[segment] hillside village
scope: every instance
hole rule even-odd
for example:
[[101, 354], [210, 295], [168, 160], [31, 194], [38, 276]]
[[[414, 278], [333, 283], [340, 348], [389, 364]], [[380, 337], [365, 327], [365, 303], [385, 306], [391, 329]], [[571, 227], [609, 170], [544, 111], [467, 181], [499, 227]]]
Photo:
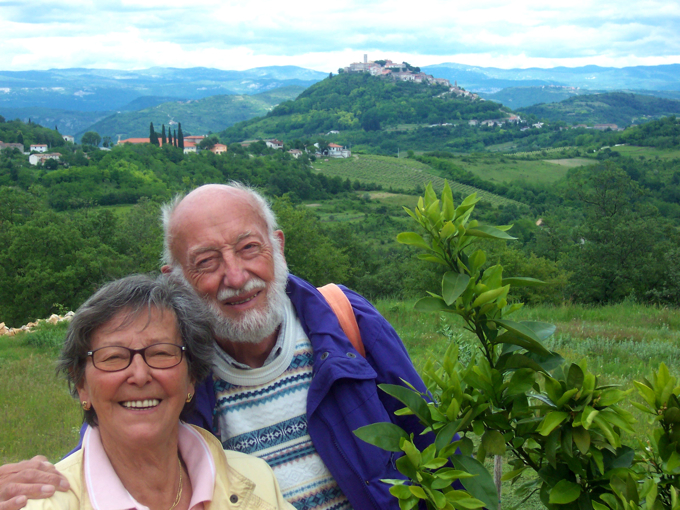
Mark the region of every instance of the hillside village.
[[405, 62], [399, 63], [392, 62], [391, 60], [377, 61], [368, 61], [368, 55], [364, 53], [364, 61], [352, 63], [348, 67], [342, 68], [342, 71], [348, 73], [368, 73], [375, 76], [403, 81], [409, 81], [417, 83], [426, 83], [432, 85], [443, 85], [449, 88], [448, 94], [468, 97], [474, 100], [480, 99], [478, 95], [465, 90], [459, 87], [455, 81], [453, 87], [448, 79], [440, 78], [436, 78], [431, 75], [421, 72], [418, 68], [414, 68]]

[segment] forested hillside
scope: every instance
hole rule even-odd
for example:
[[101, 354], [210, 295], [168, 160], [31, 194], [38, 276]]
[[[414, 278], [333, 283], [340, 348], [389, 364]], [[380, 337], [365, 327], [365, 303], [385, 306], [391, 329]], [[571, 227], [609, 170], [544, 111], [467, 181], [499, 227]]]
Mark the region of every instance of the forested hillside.
[[153, 122], [155, 126], [167, 125], [171, 122], [182, 122], [184, 134], [206, 134], [220, 131], [238, 122], [265, 114], [278, 104], [296, 97], [305, 88], [297, 86], [290, 86], [252, 95], [218, 95], [196, 100], [176, 101], [166, 102], [139, 110], [116, 113], [91, 125], [77, 133], [78, 138], [86, 131], [94, 131], [104, 136], [127, 138], [148, 136], [149, 123]]
[[255, 119], [238, 124], [221, 133], [222, 138], [229, 142], [255, 138], [278, 137], [285, 140], [311, 137], [333, 131], [341, 132], [340, 140], [345, 144], [377, 146], [382, 142], [379, 132], [397, 129], [404, 130], [397, 133], [391, 133], [389, 137], [406, 134], [410, 129], [422, 125], [463, 122], [473, 119], [483, 120], [509, 116], [508, 111], [497, 104], [457, 97], [449, 93], [446, 87], [376, 78], [364, 72], [333, 76], [308, 88], [293, 101], [282, 103], [263, 118]]
[[[422, 174], [411, 184], [401, 180], [398, 189], [382, 188], [371, 182], [371, 174], [326, 173], [327, 163], [305, 154], [294, 160], [286, 151], [269, 149], [260, 141], [245, 148], [232, 143], [227, 154], [217, 156], [208, 151], [186, 155], [170, 145], [161, 148], [148, 144], [119, 146], [110, 151], [64, 143], [57, 131], [14, 121], [0, 123], [0, 137], [23, 136], [25, 143], [49, 140], [62, 156], [43, 165], [29, 166], [27, 156], [13, 148], [0, 151], [0, 321], [15, 326], [52, 313], [74, 308], [102, 282], [135, 271], [158, 269], [161, 242], [158, 215], [159, 203], [203, 183], [239, 180], [258, 187], [273, 199], [287, 237], [286, 254], [291, 270], [318, 285], [332, 281], [346, 284], [371, 297], [386, 296], [410, 297], [434, 286], [439, 277], [405, 246], [395, 244], [395, 234], [411, 228], [401, 205], [413, 206], [415, 194], [422, 191]], [[455, 200], [460, 203], [464, 184], [502, 196], [504, 200], [482, 199], [475, 212], [483, 224], [513, 224], [514, 242], [488, 249], [490, 265], [500, 260], [510, 273], [547, 280], [549, 287], [521, 289], [517, 295], [530, 302], [560, 303], [564, 299], [585, 303], [610, 303], [626, 299], [665, 304], [680, 304], [680, 150], [677, 119], [668, 117], [618, 134], [581, 130], [553, 130], [551, 137], [570, 132], [591, 150], [564, 149], [520, 154], [453, 154], [442, 150], [408, 155], [411, 168], [455, 183]], [[502, 177], [503, 168], [522, 166], [546, 173], [554, 165], [568, 165], [559, 177], [535, 175], [514, 180]], [[670, 146], [674, 148], [612, 147], [623, 135], [649, 146]], [[389, 171], [391, 158], [380, 158], [381, 171]]]
[[518, 112], [527, 113], [551, 122], [561, 121], [571, 125], [580, 124], [592, 125], [597, 124], [615, 124], [620, 127], [624, 127], [634, 124], [638, 124], [663, 117], [680, 113], [680, 101], [644, 95], [619, 92], [586, 95], [581, 95], [550, 104], [540, 104], [518, 109]]

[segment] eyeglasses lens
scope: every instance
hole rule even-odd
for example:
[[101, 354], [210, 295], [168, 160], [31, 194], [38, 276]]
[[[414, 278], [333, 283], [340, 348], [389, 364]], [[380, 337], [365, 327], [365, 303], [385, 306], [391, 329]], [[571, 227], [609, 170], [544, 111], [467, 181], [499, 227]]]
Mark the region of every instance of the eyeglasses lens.
[[179, 345], [167, 343], [158, 343], [139, 350], [134, 350], [117, 346], [103, 347], [92, 352], [93, 363], [96, 368], [105, 371], [118, 371], [127, 368], [131, 363], [132, 356], [136, 353], [140, 353], [149, 367], [159, 369], [171, 368], [177, 365], [181, 362], [183, 349]]

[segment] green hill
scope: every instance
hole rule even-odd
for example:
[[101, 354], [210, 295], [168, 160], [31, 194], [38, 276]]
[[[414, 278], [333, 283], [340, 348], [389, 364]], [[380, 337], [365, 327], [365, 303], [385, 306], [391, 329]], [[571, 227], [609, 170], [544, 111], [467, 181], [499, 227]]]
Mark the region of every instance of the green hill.
[[326, 79], [308, 88], [294, 100], [280, 104], [264, 117], [240, 123], [224, 131], [221, 135], [226, 142], [234, 142], [246, 139], [275, 137], [284, 140], [313, 137], [335, 131], [340, 131], [339, 142], [345, 145], [361, 144], [372, 147], [379, 146], [385, 138], [392, 140], [398, 139], [402, 134], [393, 130], [408, 125], [403, 134], [419, 127], [441, 124], [467, 124], [470, 119], [484, 120], [508, 116], [508, 110], [495, 103], [454, 96], [446, 86], [396, 81], [371, 76], [366, 73], [344, 73]]
[[171, 122], [181, 122], [184, 134], [206, 134], [210, 132], [217, 132], [237, 122], [246, 120], [266, 113], [279, 103], [294, 98], [304, 89], [299, 86], [289, 86], [253, 95], [218, 95], [196, 100], [176, 101], [167, 102], [140, 110], [116, 113], [91, 125], [77, 133], [78, 138], [86, 131], [95, 131], [103, 136], [110, 136], [115, 139], [118, 135], [122, 138], [149, 136], [149, 123], [153, 122], [159, 131], [162, 124], [169, 126]]
[[576, 96], [557, 103], [541, 104], [518, 109], [519, 112], [531, 114], [539, 118], [551, 121], [562, 121], [572, 125], [579, 124], [615, 124], [622, 127], [680, 113], [680, 101], [644, 95], [619, 92]]

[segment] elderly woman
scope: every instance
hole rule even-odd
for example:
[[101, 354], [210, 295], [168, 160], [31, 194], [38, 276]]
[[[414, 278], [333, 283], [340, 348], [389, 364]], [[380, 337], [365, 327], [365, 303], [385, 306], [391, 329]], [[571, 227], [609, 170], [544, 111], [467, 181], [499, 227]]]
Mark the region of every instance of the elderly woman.
[[210, 329], [201, 304], [188, 289], [162, 278], [135, 275], [105, 285], [77, 311], [70, 325], [59, 363], [59, 370], [67, 376], [73, 394], [79, 398], [88, 425], [81, 450], [55, 465], [69, 480], [71, 488], [69, 492], [58, 492], [48, 499], [29, 501], [27, 508], [90, 508], [107, 510], [130, 509], [177, 510], [219, 508], [260, 509], [293, 508], [283, 498], [270, 467], [262, 459], [223, 450], [219, 441], [205, 431], [183, 423], [180, 418], [192, 403], [194, 385], [208, 374], [213, 346]]

